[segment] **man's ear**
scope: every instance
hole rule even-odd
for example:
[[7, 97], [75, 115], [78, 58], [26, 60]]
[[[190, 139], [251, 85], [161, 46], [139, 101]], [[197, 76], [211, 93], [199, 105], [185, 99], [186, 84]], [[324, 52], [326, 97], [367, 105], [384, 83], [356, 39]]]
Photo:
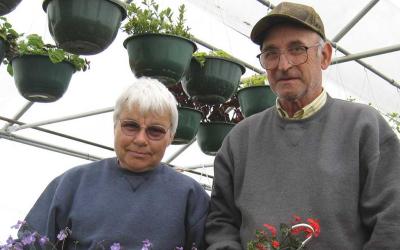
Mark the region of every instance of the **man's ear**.
[[327, 69], [331, 62], [332, 52], [332, 45], [328, 42], [326, 42], [322, 48], [321, 63], [321, 69], [325, 70], [326, 69]]

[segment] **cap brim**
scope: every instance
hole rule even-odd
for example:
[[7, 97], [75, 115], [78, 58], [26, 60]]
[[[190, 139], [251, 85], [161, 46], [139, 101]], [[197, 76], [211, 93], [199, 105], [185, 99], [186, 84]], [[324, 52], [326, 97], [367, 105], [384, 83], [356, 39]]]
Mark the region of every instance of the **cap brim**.
[[264, 17], [257, 22], [253, 28], [250, 35], [251, 40], [255, 43], [259, 45], [261, 45], [270, 28], [278, 24], [285, 23], [295, 23], [304, 26], [304, 27], [316, 32], [317, 33], [322, 37], [324, 38], [323, 34], [321, 34], [318, 30], [299, 19], [290, 16], [279, 14], [271, 14]]

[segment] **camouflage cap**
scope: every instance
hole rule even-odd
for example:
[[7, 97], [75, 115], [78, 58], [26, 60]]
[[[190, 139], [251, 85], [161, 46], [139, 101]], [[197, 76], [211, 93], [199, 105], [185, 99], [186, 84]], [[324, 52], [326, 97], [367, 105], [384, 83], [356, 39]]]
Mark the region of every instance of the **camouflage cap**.
[[250, 39], [255, 43], [261, 45], [270, 28], [275, 25], [281, 23], [294, 23], [299, 24], [309, 29], [314, 31], [320, 35], [324, 39], [326, 38], [325, 35], [323, 22], [317, 12], [311, 7], [306, 5], [288, 2], [282, 2], [273, 9], [265, 16], [256, 23], [251, 32]]

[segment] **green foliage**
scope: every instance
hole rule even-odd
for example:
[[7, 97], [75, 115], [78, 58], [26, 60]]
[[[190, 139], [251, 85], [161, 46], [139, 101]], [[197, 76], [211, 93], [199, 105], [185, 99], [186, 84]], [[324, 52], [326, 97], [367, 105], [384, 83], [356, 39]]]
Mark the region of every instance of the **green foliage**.
[[212, 50], [207, 53], [208, 52], [197, 52], [193, 53], [193, 57], [202, 65], [200, 66], [204, 66], [206, 60], [206, 56], [211, 56], [225, 58], [232, 58], [232, 56], [226, 52], [222, 50]]
[[5, 17], [1, 16], [0, 17], [0, 39], [4, 41], [6, 49], [5, 50], [5, 58], [9, 58], [12, 53], [16, 50], [17, 46], [17, 40], [21, 35], [14, 30], [11, 24], [12, 23], [9, 23]]
[[268, 84], [267, 78], [265, 74], [257, 74], [250, 76], [251, 77], [242, 78], [240, 82], [240, 88], [242, 88], [254, 86], [259, 86], [268, 85], [267, 82]]
[[186, 10], [184, 4], [180, 5], [178, 18], [174, 21], [173, 12], [169, 7], [160, 11], [159, 6], [154, 0], [143, 0], [141, 4], [142, 4], [142, 8], [132, 2], [127, 7], [127, 21], [122, 30], [130, 35], [148, 33], [155, 33], [168, 34], [180, 36], [190, 39], [192, 36], [189, 32], [190, 29], [184, 24], [186, 20], [184, 16]]
[[389, 122], [390, 126], [391, 124], [392, 129], [396, 131], [400, 134], [400, 116], [399, 114], [395, 112], [391, 112], [384, 115], [388, 118]]
[[86, 71], [89, 67], [90, 63], [88, 60], [84, 59], [77, 55], [72, 54], [64, 51], [56, 46], [49, 44], [45, 44], [40, 36], [36, 34], [32, 34], [27, 36], [25, 40], [19, 41], [17, 45], [17, 49], [12, 56], [7, 58], [8, 65], [7, 70], [13, 76], [12, 67], [10, 63], [9, 63], [14, 57], [26, 55], [40, 55], [49, 56], [50, 60], [54, 63], [59, 63], [65, 61], [71, 63], [74, 67], [76, 71]]

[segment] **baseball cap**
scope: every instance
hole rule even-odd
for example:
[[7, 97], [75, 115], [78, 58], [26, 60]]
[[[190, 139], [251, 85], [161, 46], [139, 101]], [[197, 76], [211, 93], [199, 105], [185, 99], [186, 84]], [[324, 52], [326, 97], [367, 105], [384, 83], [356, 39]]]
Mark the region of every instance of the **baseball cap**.
[[271, 27], [277, 24], [284, 23], [294, 23], [299, 24], [317, 33], [324, 39], [326, 39], [325, 34], [323, 22], [317, 12], [311, 7], [306, 5], [289, 2], [281, 2], [265, 16], [256, 23], [251, 32], [250, 39], [255, 43], [261, 45], [263, 42], [263, 40]]

